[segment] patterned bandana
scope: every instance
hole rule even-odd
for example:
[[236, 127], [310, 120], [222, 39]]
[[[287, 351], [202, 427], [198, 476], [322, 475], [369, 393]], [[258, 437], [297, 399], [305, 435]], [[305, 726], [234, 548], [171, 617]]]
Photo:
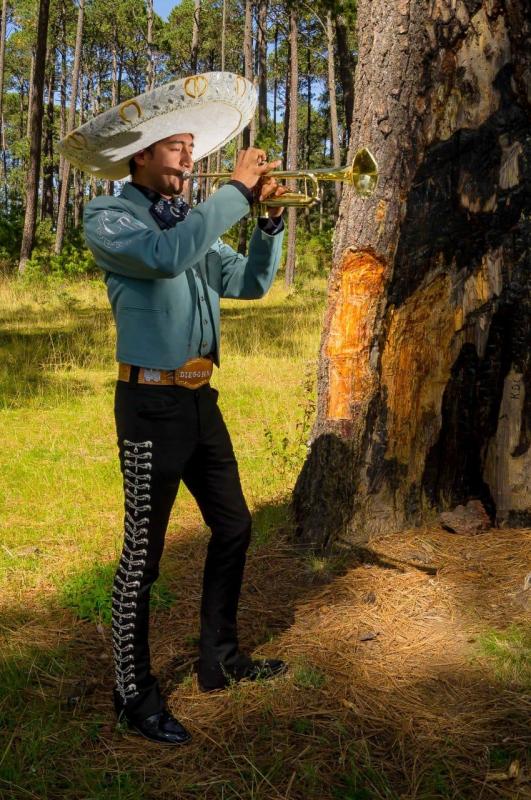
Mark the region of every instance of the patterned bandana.
[[167, 200], [161, 197], [157, 192], [135, 183], [132, 184], [153, 202], [149, 210], [149, 212], [162, 230], [173, 228], [179, 222], [183, 221], [189, 212], [190, 207], [180, 195], [174, 196], [172, 200]]
[[161, 197], [157, 202], [153, 203], [149, 210], [152, 215], [162, 229], [168, 229], [173, 227], [179, 222], [183, 221], [190, 210], [190, 206], [183, 200], [181, 196], [176, 196], [170, 201]]

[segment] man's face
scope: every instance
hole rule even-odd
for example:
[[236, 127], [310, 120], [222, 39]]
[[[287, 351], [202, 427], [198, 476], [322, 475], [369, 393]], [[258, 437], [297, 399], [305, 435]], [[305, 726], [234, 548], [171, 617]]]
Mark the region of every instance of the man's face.
[[137, 167], [134, 179], [166, 196], [181, 194], [186, 184], [182, 177], [182, 171], [191, 171], [193, 167], [193, 135], [188, 133], [173, 135], [157, 142], [149, 150], [145, 150], [135, 156]]

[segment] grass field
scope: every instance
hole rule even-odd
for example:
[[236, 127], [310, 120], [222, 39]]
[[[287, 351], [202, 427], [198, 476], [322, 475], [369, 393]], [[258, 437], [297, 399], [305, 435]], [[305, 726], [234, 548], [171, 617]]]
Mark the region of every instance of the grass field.
[[[275, 682], [235, 687], [213, 697], [199, 694], [194, 678], [201, 571], [208, 534], [189, 495], [181, 489], [173, 514], [153, 606], [152, 647], [155, 665], [171, 709], [194, 733], [193, 744], [183, 750], [158, 748], [116, 727], [110, 703], [112, 680], [109, 637], [110, 586], [121, 545], [122, 498], [112, 414], [114, 380], [113, 327], [102, 283], [95, 281], [31, 286], [7, 279], [0, 283], [0, 547], [1, 604], [0, 733], [0, 798], [8, 800], [152, 800], [404, 800], [529, 798], [530, 592], [521, 588], [529, 558], [529, 531], [494, 531], [471, 543], [436, 531], [412, 531], [372, 543], [388, 558], [410, 566], [394, 569], [359, 563], [349, 553], [324, 557], [299, 550], [293, 542], [288, 506], [290, 491], [303, 460], [313, 412], [315, 367], [325, 300], [325, 281], [316, 279], [289, 295], [279, 282], [264, 301], [223, 304], [222, 367], [213, 380], [232, 436], [255, 525], [240, 613], [241, 643], [253, 653], [284, 657], [291, 664], [289, 674]], [[437, 578], [423, 571], [419, 551], [438, 566]]]

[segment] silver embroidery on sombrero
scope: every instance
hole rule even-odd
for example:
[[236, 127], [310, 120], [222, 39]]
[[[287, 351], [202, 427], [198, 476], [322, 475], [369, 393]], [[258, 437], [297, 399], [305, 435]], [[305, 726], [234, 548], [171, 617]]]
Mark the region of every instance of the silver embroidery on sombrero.
[[150, 505], [152, 441], [134, 442], [124, 439], [124, 486], [126, 513], [123, 549], [114, 580], [112, 603], [112, 634], [117, 690], [124, 702], [138, 695], [135, 671], [134, 646], [137, 602], [138, 592], [141, 586], [146, 564]]

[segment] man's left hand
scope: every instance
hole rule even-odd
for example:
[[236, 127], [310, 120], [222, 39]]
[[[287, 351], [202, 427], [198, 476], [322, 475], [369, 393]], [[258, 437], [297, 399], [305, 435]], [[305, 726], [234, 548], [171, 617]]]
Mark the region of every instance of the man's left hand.
[[285, 207], [267, 206], [267, 199], [272, 198], [276, 198], [281, 196], [288, 191], [287, 187], [279, 185], [275, 178], [271, 176], [269, 177], [265, 176], [260, 182], [258, 188], [258, 198], [259, 202], [264, 203], [269, 217], [272, 218], [277, 218], [281, 216]]

